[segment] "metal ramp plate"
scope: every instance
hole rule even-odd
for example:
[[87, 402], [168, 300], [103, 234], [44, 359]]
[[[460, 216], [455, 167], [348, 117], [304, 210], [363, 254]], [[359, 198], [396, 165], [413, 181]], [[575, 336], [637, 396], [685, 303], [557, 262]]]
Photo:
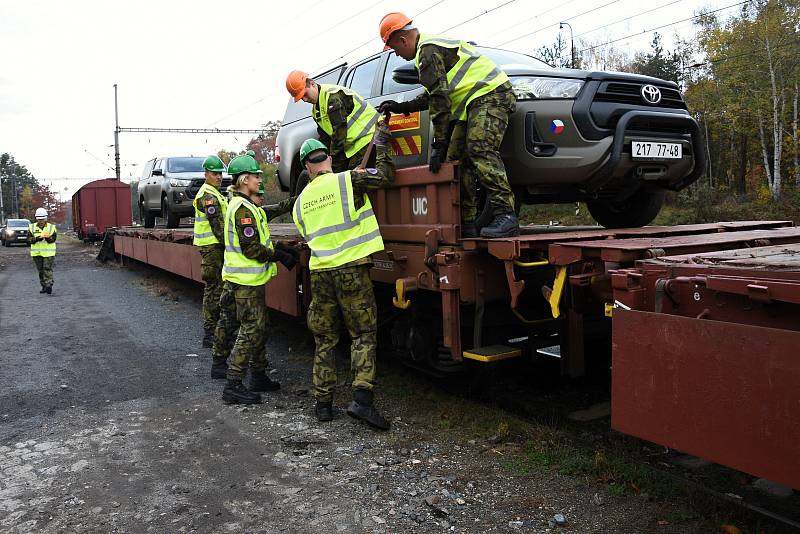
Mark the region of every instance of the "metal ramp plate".
[[554, 346], [543, 347], [535, 350], [537, 353], [543, 355], [557, 358], [561, 358], [561, 345], [552, 345]]
[[469, 359], [482, 362], [489, 363], [517, 357], [521, 355], [521, 350], [513, 347], [502, 345], [492, 345], [490, 346], [474, 348], [463, 352], [463, 357]]

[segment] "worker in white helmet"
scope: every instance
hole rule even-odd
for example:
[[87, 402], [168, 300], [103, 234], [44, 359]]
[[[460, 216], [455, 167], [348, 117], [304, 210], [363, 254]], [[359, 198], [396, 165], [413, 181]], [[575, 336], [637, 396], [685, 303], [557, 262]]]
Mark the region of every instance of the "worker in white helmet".
[[48, 215], [46, 209], [41, 207], [36, 210], [35, 215], [36, 222], [29, 225], [28, 241], [30, 245], [30, 252], [38, 271], [40, 283], [42, 288], [40, 293], [52, 294], [53, 278], [53, 266], [56, 253], [56, 247], [57, 231], [55, 226], [47, 221]]

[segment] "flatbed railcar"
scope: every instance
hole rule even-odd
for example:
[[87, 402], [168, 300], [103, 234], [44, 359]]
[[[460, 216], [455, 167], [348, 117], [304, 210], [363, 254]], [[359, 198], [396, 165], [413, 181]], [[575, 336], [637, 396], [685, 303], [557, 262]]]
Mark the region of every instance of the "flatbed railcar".
[[[656, 280], [646, 276], [652, 262], [661, 259], [800, 245], [800, 230], [788, 221], [746, 221], [623, 229], [580, 227], [522, 226], [521, 236], [495, 239], [461, 239], [459, 195], [456, 166], [447, 163], [435, 176], [425, 167], [399, 169], [393, 186], [370, 194], [386, 248], [375, 256], [371, 272], [382, 318], [390, 332], [392, 350], [413, 365], [441, 374], [462, 370], [466, 365], [486, 365], [509, 359], [546, 355], [560, 358], [561, 374], [571, 377], [583, 376], [596, 353], [610, 348], [612, 356], [612, 410], [612, 424], [624, 432], [663, 444], [669, 440], [654, 431], [635, 405], [643, 400], [620, 391], [641, 391], [640, 383], [659, 380], [659, 387], [642, 393], [659, 413], [667, 413], [669, 404], [661, 395], [679, 375], [661, 366], [629, 365], [634, 349], [622, 342], [633, 335], [646, 338], [648, 333], [624, 318], [627, 312], [647, 306], [620, 293], [621, 276], [628, 280]], [[759, 419], [755, 411], [734, 415], [756, 435], [784, 441], [783, 446], [769, 449], [772, 458], [742, 462], [699, 444], [705, 433], [687, 428], [683, 440], [668, 442], [679, 450], [699, 452], [723, 463], [800, 488], [800, 471], [787, 469], [782, 477], [775, 474], [774, 465], [797, 461], [788, 440], [797, 438], [797, 432], [773, 434], [780, 423], [794, 429], [800, 420], [800, 356], [796, 350], [779, 359], [786, 376], [769, 391], [762, 382], [756, 399], [748, 388], [735, 393], [742, 402], [762, 402], [765, 394], [782, 406], [769, 420]], [[116, 253], [201, 282], [199, 251], [191, 245], [192, 229], [117, 228], [112, 239]], [[279, 264], [278, 276], [267, 285], [266, 300], [270, 308], [301, 318], [311, 301], [307, 251], [293, 224], [270, 224], [272, 239], [302, 247], [301, 263], [290, 272]], [[786, 337], [784, 348], [800, 346], [796, 319], [800, 302], [773, 299], [761, 315]], [[700, 419], [710, 412], [706, 404], [681, 405], [683, 418], [694, 414]], [[769, 364], [748, 353], [736, 357], [750, 362], [742, 368], [752, 373]], [[716, 310], [711, 316], [684, 317], [695, 324], [716, 323]], [[663, 310], [650, 321], [668, 321], [677, 319]], [[718, 380], [716, 394], [732, 396]], [[756, 287], [745, 298], [765, 298]], [[800, 266], [795, 265], [792, 276], [800, 281]], [[668, 335], [680, 336], [680, 330], [670, 330]], [[695, 353], [695, 360], [710, 357]], [[731, 324], [745, 324], [735, 318]]]

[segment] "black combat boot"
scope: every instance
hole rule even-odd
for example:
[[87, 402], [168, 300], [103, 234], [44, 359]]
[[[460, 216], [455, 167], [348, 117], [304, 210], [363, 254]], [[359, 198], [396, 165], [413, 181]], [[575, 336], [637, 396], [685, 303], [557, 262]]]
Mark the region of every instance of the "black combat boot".
[[43, 286], [42, 287], [41, 291], [40, 289], [40, 294], [45, 294], [47, 292], [47, 288]]
[[52, 286], [48, 286], [46, 289], [46, 293], [48, 294], [52, 294]]
[[256, 372], [251, 372], [248, 383], [248, 390], [256, 392], [266, 392], [275, 391], [280, 389], [280, 383], [269, 378], [264, 371], [258, 371]]
[[244, 386], [241, 381], [228, 379], [227, 383], [224, 389], [222, 397], [223, 402], [230, 404], [257, 404], [261, 402], [261, 396], [257, 393], [247, 390]]
[[214, 335], [214, 331], [212, 330], [210, 331], [205, 331], [204, 335], [202, 339], [202, 346], [205, 348], [211, 348], [213, 347]]
[[519, 235], [520, 231], [518, 219], [514, 213], [504, 213], [496, 216], [491, 224], [481, 229], [480, 233], [481, 237], [490, 238], [509, 237]]
[[474, 220], [472, 221], [462, 221], [461, 230], [461, 239], [475, 238], [479, 235], [477, 227]]
[[226, 362], [213, 362], [211, 368], [210, 374], [212, 379], [225, 379], [227, 372], [227, 366]]
[[347, 409], [347, 413], [352, 417], [364, 421], [375, 428], [382, 430], [389, 430], [390, 424], [377, 410], [373, 404], [374, 396], [372, 390], [358, 389], [353, 390], [353, 400]]
[[317, 400], [315, 408], [315, 413], [318, 421], [323, 422], [328, 422], [333, 420], [333, 415], [332, 402], [330, 401], [325, 402]]

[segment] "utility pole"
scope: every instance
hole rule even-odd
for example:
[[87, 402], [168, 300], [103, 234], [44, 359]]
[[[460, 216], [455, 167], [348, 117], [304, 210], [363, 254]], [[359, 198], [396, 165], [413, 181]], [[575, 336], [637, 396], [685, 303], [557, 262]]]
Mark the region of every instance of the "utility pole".
[[120, 157], [119, 140], [119, 133], [120, 131], [118, 117], [117, 85], [118, 84], [114, 84], [114, 94], [115, 116], [114, 145], [115, 143], [115, 168], [116, 180], [120, 181], [121, 177]]
[[11, 174], [12, 182], [12, 195], [13, 193], [12, 202], [12, 212], [16, 218], [19, 218], [19, 206], [17, 193], [16, 186], [16, 176]]
[[571, 68], [575, 68], [576, 59], [575, 55], [576, 49], [575, 51], [574, 41], [573, 30], [570, 24], [566, 22], [559, 22], [559, 29], [563, 29], [564, 25], [568, 27], [570, 31], [571, 55]]
[[0, 225], [4, 224], [5, 218], [5, 214], [3, 202], [2, 178], [2, 176], [0, 176], [0, 177]]

